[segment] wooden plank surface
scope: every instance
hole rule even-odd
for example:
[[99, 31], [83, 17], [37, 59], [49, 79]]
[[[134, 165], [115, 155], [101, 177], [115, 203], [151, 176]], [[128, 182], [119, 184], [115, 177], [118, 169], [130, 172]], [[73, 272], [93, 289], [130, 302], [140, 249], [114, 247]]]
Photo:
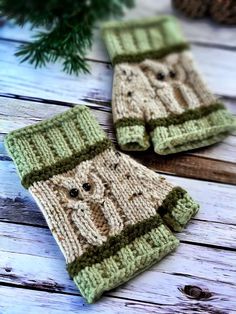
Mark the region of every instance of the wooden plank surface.
[[[136, 159], [154, 170], [176, 175], [184, 176], [234, 184], [236, 181], [236, 137], [233, 134], [225, 139], [222, 143], [211, 146], [211, 149], [206, 148], [195, 150], [190, 153], [183, 153], [176, 155], [161, 157], [154, 153], [151, 148], [148, 152], [141, 152], [129, 153]], [[57, 113], [61, 113], [68, 109], [68, 103], [52, 104], [12, 99], [10, 98], [0, 97], [1, 134], [3, 135], [15, 129], [26, 126], [51, 117]], [[112, 122], [112, 118], [110, 108], [102, 105], [89, 102], [87, 104], [92, 110], [94, 114], [103, 128], [112, 140], [116, 143]], [[234, 108], [233, 113], [236, 111]]]
[[[80, 103], [86, 100], [109, 102], [111, 101], [111, 96], [112, 78], [113, 72], [110, 63], [103, 62], [99, 59], [95, 61], [89, 61], [91, 74], [81, 75], [79, 77], [73, 76], [67, 76], [61, 72], [58, 64], [35, 70], [33, 66], [26, 63], [20, 65], [14, 54], [16, 50], [17, 44], [13, 42], [2, 41], [0, 48], [0, 93], [4, 94], [6, 90], [12, 94], [34, 97], [43, 97], [47, 99]], [[234, 52], [230, 50], [224, 50], [217, 48], [194, 46], [193, 51], [195, 57], [201, 70], [213, 92], [221, 96], [236, 97], [236, 92], [234, 86], [234, 78], [236, 70], [236, 56]], [[106, 55], [104, 46], [103, 50], [95, 55], [99, 56], [99, 54]], [[109, 57], [106, 57], [107, 62]]]
[[91, 313], [98, 314], [122, 313], [132, 314], [135, 313], [166, 313], [165, 311], [174, 308], [168, 305], [163, 308], [157, 305], [148, 304], [140, 302], [120, 299], [108, 297], [104, 297], [102, 301], [92, 305], [89, 305], [84, 302], [83, 298], [78, 296], [65, 294], [53, 293], [54, 294], [48, 292], [22, 289], [18, 288], [14, 289], [4, 286], [0, 288], [0, 312], [6, 314], [17, 314], [21, 313], [38, 314], [53, 313], [57, 314], [68, 313], [72, 314], [83, 313]]
[[[233, 310], [235, 305], [234, 290], [234, 285], [236, 277], [234, 270], [236, 260], [236, 256], [233, 252], [206, 247], [200, 247], [182, 243], [176, 251], [154, 266], [141, 275], [118, 288], [107, 293], [108, 296], [124, 297], [128, 296], [129, 299], [158, 304], [175, 304], [182, 293], [179, 289], [183, 289], [187, 285], [195, 286], [212, 293], [212, 298], [203, 301], [209, 306], [224, 307], [223, 299], [227, 300], [228, 308]], [[17, 232], [18, 225], [15, 229], [14, 239], [15, 245], [1, 251], [0, 272], [0, 282], [17, 286], [32, 288], [36, 289], [54, 291], [80, 295], [74, 284], [69, 278], [65, 268], [64, 260], [57, 246], [53, 245], [54, 239], [46, 233], [46, 229], [42, 229], [31, 227], [26, 227], [25, 230], [31, 239], [22, 241], [16, 237], [20, 231]], [[19, 243], [23, 243], [26, 248], [23, 254]], [[162, 290], [170, 284], [170, 288], [165, 291]], [[182, 295], [183, 300], [187, 297]], [[155, 298], [158, 294], [158, 300]]]
[[[233, 31], [229, 31], [229, 26], [221, 25], [209, 21], [209, 19], [191, 20], [180, 14], [171, 7], [171, 0], [158, 1], [148, 0], [136, 0], [136, 6], [131, 10], [126, 10], [126, 14], [123, 18], [127, 20], [132, 18], [133, 19], [140, 17], [146, 17], [163, 14], [175, 14], [181, 25], [182, 29], [188, 40], [193, 43], [211, 45], [211, 46], [216, 45], [222, 47], [231, 49], [236, 47], [236, 39]], [[22, 28], [17, 27], [12, 23], [8, 22], [0, 31], [0, 39], [12, 40], [22, 42], [28, 42], [31, 38], [38, 30], [32, 31], [29, 24]], [[92, 52], [97, 51], [95, 47], [99, 44], [96, 37], [100, 34], [95, 32], [95, 37], [94, 46]], [[91, 56], [90, 52], [88, 56]]]
[[[165, 175], [168, 180], [173, 183], [183, 187], [188, 190], [195, 199], [200, 203], [201, 207], [197, 217], [198, 220], [221, 223], [232, 225], [236, 225], [236, 198], [235, 187], [231, 185], [215, 183]], [[2, 179], [0, 182], [0, 202], [1, 206], [0, 221], [30, 224], [41, 226], [46, 226], [46, 222], [42, 217], [41, 213], [28, 191], [22, 187], [14, 165], [11, 161], [0, 161], [0, 175]]]
[[[201, 210], [198, 215], [194, 218], [185, 230], [179, 235], [180, 239], [185, 241], [210, 245], [217, 243], [217, 246], [235, 248], [236, 238], [236, 197], [235, 188], [231, 185], [203, 182], [197, 180], [193, 180], [169, 176], [165, 176], [169, 181], [187, 189], [192, 196], [197, 199], [201, 206]], [[20, 223], [40, 226], [45, 227], [46, 223], [42, 215], [29, 193], [22, 188], [12, 162], [6, 161], [0, 162], [2, 170], [0, 174], [3, 179], [0, 185], [0, 202], [2, 209], [0, 213], [0, 221], [7, 222]], [[205, 192], [207, 189], [209, 198], [206, 199]], [[226, 235], [225, 233], [225, 223], [228, 227]], [[4, 229], [4, 224], [0, 227]], [[222, 212], [222, 208], [226, 209]]]
[[124, 313], [131, 314], [135, 313], [139, 314], [142, 313], [151, 314], [155, 313], [164, 314], [168, 313], [169, 314], [173, 313], [177, 314], [190, 313], [194, 313], [192, 309], [196, 310], [198, 307], [202, 313], [215, 313], [226, 314], [231, 312], [231, 308], [227, 303], [227, 302], [223, 297], [222, 304], [226, 306], [222, 309], [222, 306], [208, 305], [205, 301], [200, 302], [189, 299], [188, 302], [182, 302], [182, 305], [179, 305], [181, 298], [177, 299], [175, 304], [167, 304], [163, 305], [153, 304], [149, 304], [141, 302], [119, 298], [104, 297], [102, 300], [92, 305], [85, 304], [82, 298], [74, 295], [65, 295], [57, 293], [52, 293], [32, 290], [18, 289], [20, 288], [12, 289], [4, 286], [0, 288], [0, 293], [3, 302], [0, 305], [0, 310], [2, 310], [4, 314], [17, 314], [21, 313], [38, 314], [45, 314], [45, 308], [49, 314], [53, 313], [57, 314], [72, 313], [70, 314], [85, 313], [104, 314], [117, 313], [119, 314]]
[[[181, 243], [178, 249], [159, 263], [139, 276], [118, 288], [107, 293], [100, 301], [93, 305], [88, 305], [81, 296], [66, 272], [64, 259], [55, 242], [40, 211], [30, 195], [21, 185], [14, 165], [3, 144], [5, 134], [17, 128], [26, 126], [51, 117], [55, 114], [63, 112], [75, 104], [85, 104], [90, 107], [101, 125], [116, 145], [110, 106], [113, 71], [98, 29], [95, 32], [93, 49], [86, 55], [91, 68], [91, 75], [68, 76], [61, 72], [59, 64], [51, 65], [44, 69], [36, 70], [28, 64], [20, 64], [14, 53], [19, 43], [30, 40], [33, 33], [27, 26], [21, 29], [8, 22], [0, 30], [0, 201], [0, 314], [40, 314], [46, 311], [50, 314], [69, 313], [181, 313], [236, 313], [236, 275], [235, 271], [236, 259], [236, 134], [232, 134], [219, 144], [185, 153], [167, 157], [160, 157], [150, 150], [146, 153], [130, 154], [146, 166], [165, 175], [168, 180], [185, 188], [201, 204], [201, 210], [182, 233], [176, 234]], [[186, 36], [192, 44], [193, 53], [206, 80], [214, 93], [220, 96], [230, 111], [236, 116], [236, 91], [235, 86], [236, 74], [236, 45], [235, 28], [215, 24], [207, 19], [192, 21], [177, 14]], [[156, 14], [168, 14], [174, 12], [170, 5], [170, 1], [136, 0], [137, 6], [126, 13], [125, 19]]]

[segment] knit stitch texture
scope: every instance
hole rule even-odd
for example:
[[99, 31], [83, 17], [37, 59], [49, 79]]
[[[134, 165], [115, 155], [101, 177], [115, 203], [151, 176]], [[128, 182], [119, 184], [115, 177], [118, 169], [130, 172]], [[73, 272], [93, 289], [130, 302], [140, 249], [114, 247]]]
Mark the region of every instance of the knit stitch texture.
[[78, 106], [47, 121], [22, 129], [14, 131], [6, 137], [6, 145], [15, 162], [21, 177], [22, 183], [27, 187], [41, 209], [52, 233], [65, 257], [68, 271], [81, 293], [89, 303], [96, 301], [104, 291], [112, 289], [143, 271], [172, 251], [177, 247], [178, 241], [165, 223], [174, 230], [181, 231], [187, 223], [198, 211], [198, 206], [186, 191], [169, 183], [166, 179], [134, 161], [129, 157], [116, 151], [90, 112], [88, 108], [82, 106]]
[[112, 103], [113, 116], [118, 143], [123, 150], [146, 150], [152, 143], [157, 154], [171, 154], [213, 144], [221, 140], [231, 131], [236, 129], [236, 122], [232, 115], [226, 110], [224, 106], [210, 91], [198, 71], [188, 46], [175, 19], [171, 17], [164, 16], [150, 19], [138, 20], [127, 22], [110, 22], [104, 25], [103, 32], [104, 39], [111, 59], [114, 65], [114, 73]]

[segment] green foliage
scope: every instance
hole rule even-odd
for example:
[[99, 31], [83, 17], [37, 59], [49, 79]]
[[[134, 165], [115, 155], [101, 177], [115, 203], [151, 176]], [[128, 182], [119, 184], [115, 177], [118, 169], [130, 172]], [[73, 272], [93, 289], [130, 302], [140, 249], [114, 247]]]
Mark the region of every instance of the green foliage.
[[10, 19], [13, 19], [17, 24], [22, 26], [27, 23], [31, 24], [32, 28], [39, 27], [45, 29], [45, 31], [40, 31], [34, 37], [32, 42], [22, 44], [16, 54], [20, 57], [22, 62], [27, 61], [37, 67], [41, 67], [50, 62], [62, 61], [64, 71], [70, 74], [74, 74], [85, 73], [89, 71], [88, 65], [84, 59], [87, 50], [91, 48], [93, 31], [96, 22], [111, 16], [122, 16], [124, 7], [131, 8], [133, 5], [134, 0], [49, 0], [45, 1], [39, 0], [0, 0], [0, 10], [1, 14], [6, 16]]

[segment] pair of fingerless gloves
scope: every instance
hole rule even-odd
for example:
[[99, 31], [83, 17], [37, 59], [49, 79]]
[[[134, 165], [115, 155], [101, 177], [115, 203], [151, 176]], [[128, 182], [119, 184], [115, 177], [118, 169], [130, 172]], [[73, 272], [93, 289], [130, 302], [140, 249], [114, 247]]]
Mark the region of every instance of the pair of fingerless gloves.
[[[159, 260], [176, 248], [179, 242], [172, 231], [181, 231], [198, 210], [198, 205], [185, 190], [170, 183], [164, 178], [116, 150], [86, 106], [77, 106], [49, 120], [21, 129], [14, 131], [7, 135], [5, 143], [17, 167], [22, 183], [31, 193], [44, 214], [50, 229], [65, 257], [68, 271], [83, 296], [91, 303], [98, 299], [103, 292], [122, 284]], [[113, 100], [113, 111], [118, 141], [122, 149], [137, 150], [147, 149], [151, 138], [156, 152], [164, 154], [200, 146], [214, 142], [223, 137], [232, 127], [232, 117], [207, 89], [193, 66], [191, 57], [186, 50], [187, 46], [176, 27], [175, 22], [172, 18], [167, 17], [131, 23], [107, 24], [104, 28], [104, 35], [115, 69]]]

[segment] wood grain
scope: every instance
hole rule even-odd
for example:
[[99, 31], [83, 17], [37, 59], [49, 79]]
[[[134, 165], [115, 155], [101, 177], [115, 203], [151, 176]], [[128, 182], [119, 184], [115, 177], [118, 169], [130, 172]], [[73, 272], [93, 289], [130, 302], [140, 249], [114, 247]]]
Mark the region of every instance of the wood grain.
[[45, 314], [45, 309], [47, 309], [47, 313], [54, 314], [62, 314], [66, 313], [70, 314], [85, 313], [101, 313], [108, 314], [119, 313], [136, 314], [145, 313], [152, 314], [156, 313], [165, 314], [172, 314], [193, 313], [191, 309], [195, 309], [195, 313], [197, 311], [205, 313], [216, 313], [225, 314], [232, 310], [233, 305], [228, 305], [226, 300], [223, 299], [222, 305], [216, 303], [218, 302], [211, 301], [212, 305], [207, 302], [184, 298], [179, 292], [179, 300], [172, 304], [166, 304], [162, 305], [145, 303], [132, 300], [127, 300], [109, 297], [105, 297], [100, 301], [92, 305], [87, 305], [81, 297], [73, 295], [66, 295], [58, 293], [51, 293], [42, 291], [28, 290], [2, 286], [4, 287], [0, 287], [0, 299], [1, 297], [0, 310], [5, 314], [17, 314], [26, 312], [30, 314]]
[[[230, 185], [225, 185], [170, 176], [164, 176], [171, 182], [184, 188], [199, 202], [201, 209], [198, 214], [180, 237], [185, 241], [191, 241], [194, 243], [204, 243], [208, 245], [214, 245], [214, 241], [219, 246], [231, 248], [235, 247], [234, 237], [236, 222], [236, 198], [235, 187]], [[0, 213], [0, 221], [19, 223], [35, 225], [43, 227], [47, 226], [40, 211], [33, 200], [30, 194], [22, 187], [14, 166], [11, 161], [0, 161], [0, 175], [2, 179], [0, 182], [0, 204], [2, 209]], [[225, 224], [228, 224], [227, 231], [227, 235], [225, 235]], [[202, 232], [201, 227], [202, 221], [204, 226], [205, 231]]]
[[[97, 313], [141, 313], [208, 313], [221, 314], [236, 313], [235, 285], [236, 279], [235, 267], [236, 263], [236, 196], [235, 190], [236, 176], [236, 133], [229, 136], [220, 144], [186, 153], [162, 158], [151, 152], [135, 154], [136, 159], [153, 170], [163, 173], [168, 180], [185, 188], [200, 204], [201, 208], [198, 214], [188, 225], [182, 233], [176, 234], [181, 242], [179, 248], [169, 256], [144, 273], [118, 288], [111, 291], [94, 305], [87, 305], [65, 270], [65, 261], [49, 230], [41, 212], [28, 192], [22, 187], [14, 165], [7, 153], [3, 143], [5, 134], [17, 128], [26, 126], [51, 117], [55, 114], [63, 112], [75, 104], [85, 104], [90, 107], [101, 125], [113, 142], [116, 144], [110, 107], [113, 71], [98, 29], [95, 31], [93, 48], [87, 56], [91, 69], [91, 75], [69, 76], [61, 72], [60, 64], [51, 65], [46, 68], [36, 70], [29, 64], [20, 64], [14, 53], [20, 42], [28, 41], [34, 33], [29, 30], [29, 25], [21, 29], [8, 22], [0, 30], [0, 199], [0, 314], [28, 314]], [[234, 28], [214, 24], [205, 19], [194, 21], [183, 17], [171, 8], [170, 1], [136, 0], [136, 8], [127, 12], [126, 19], [152, 15], [173, 13], [179, 18], [185, 34], [192, 44], [194, 55], [205, 78], [213, 92], [222, 97], [231, 113], [236, 114], [236, 92], [235, 88], [236, 56], [235, 52], [236, 40]]]
[[[204, 148], [192, 151], [187, 153], [161, 157], [152, 152], [152, 148], [148, 152], [138, 153], [129, 153], [139, 161], [156, 171], [177, 175], [215, 181], [232, 184], [236, 183], [236, 136], [228, 136], [222, 143], [211, 146], [210, 149]], [[64, 103], [58, 104], [54, 104], [26, 101], [0, 97], [0, 101], [1, 131], [3, 135], [17, 128], [23, 127], [51, 117], [57, 113], [61, 113], [68, 109], [68, 105]], [[112, 116], [109, 108], [88, 102], [90, 103], [86, 103], [91, 109], [101, 125], [113, 142], [116, 143], [112, 120]], [[2, 154], [6, 154], [5, 150]], [[229, 103], [232, 107], [232, 102]]]
[[[206, 247], [200, 247], [182, 243], [177, 250], [143, 274], [105, 295], [123, 297], [129, 296], [129, 299], [155, 303], [160, 305], [169, 304], [175, 304], [179, 298], [187, 300], [179, 289], [187, 285], [197, 286], [212, 293], [214, 297], [203, 301], [212, 306], [216, 305], [226, 309], [226, 304], [231, 307], [235, 304], [235, 299], [232, 297], [234, 293], [234, 284], [236, 277], [234, 270], [234, 266], [236, 261], [236, 256], [233, 252]], [[20, 231], [20, 226], [16, 226], [14, 234], [11, 237], [9, 247], [1, 248], [0, 273], [0, 282], [5, 284], [49, 291], [55, 291], [67, 293], [79, 294], [77, 289], [66, 273], [64, 260], [52, 236], [48, 233], [47, 229], [34, 228], [28, 226], [24, 229], [30, 239], [25, 238], [21, 240]], [[25, 248], [23, 252], [22, 245]], [[164, 289], [168, 286], [168, 290]]]
[[225, 183], [236, 184], [236, 164], [228, 162], [221, 161], [200, 157], [182, 154], [160, 157], [152, 152], [148, 154], [139, 153], [133, 154], [129, 154], [134, 158], [151, 169], [160, 172], [181, 176], [187, 177], [191, 177], [200, 179], [209, 180]]
[[[164, 14], [164, 15], [168, 14], [175, 15], [178, 19], [184, 33], [189, 41], [193, 43], [212, 45], [216, 45], [222, 47], [231, 49], [236, 47], [236, 39], [234, 35], [234, 29], [221, 24], [221, 25], [213, 22], [208, 19], [203, 19], [195, 20], [186, 18], [173, 9], [171, 5], [171, 0], [160, 1], [146, 0], [136, 0], [136, 6], [131, 10], [126, 10], [125, 20]], [[15, 26], [12, 22], [8, 22], [3, 28], [0, 28], [0, 38], [13, 40], [21, 42], [30, 40], [37, 30], [31, 30], [30, 23], [22, 28]], [[88, 53], [88, 57], [96, 57], [95, 53], [99, 44], [100, 31], [96, 31], [94, 35], [95, 39], [92, 51]]]
[[[113, 72], [110, 63], [104, 63], [93, 61], [89, 62], [91, 74], [76, 76], [69, 76], [61, 72], [59, 63], [51, 65], [46, 68], [36, 69], [31, 65], [26, 63], [20, 64], [14, 55], [17, 45], [16, 43], [3, 41], [0, 47], [0, 93], [6, 92], [13, 94], [35, 97], [43, 97], [49, 99], [75, 103], [82, 102], [86, 100], [109, 102], [111, 101], [112, 78]], [[204, 76], [213, 92], [219, 95], [224, 96], [236, 97], [234, 85], [234, 81], [236, 69], [236, 54], [232, 51], [227, 51], [215, 48], [205, 48], [197, 45], [193, 50], [194, 55]], [[101, 53], [105, 57], [105, 47]]]

